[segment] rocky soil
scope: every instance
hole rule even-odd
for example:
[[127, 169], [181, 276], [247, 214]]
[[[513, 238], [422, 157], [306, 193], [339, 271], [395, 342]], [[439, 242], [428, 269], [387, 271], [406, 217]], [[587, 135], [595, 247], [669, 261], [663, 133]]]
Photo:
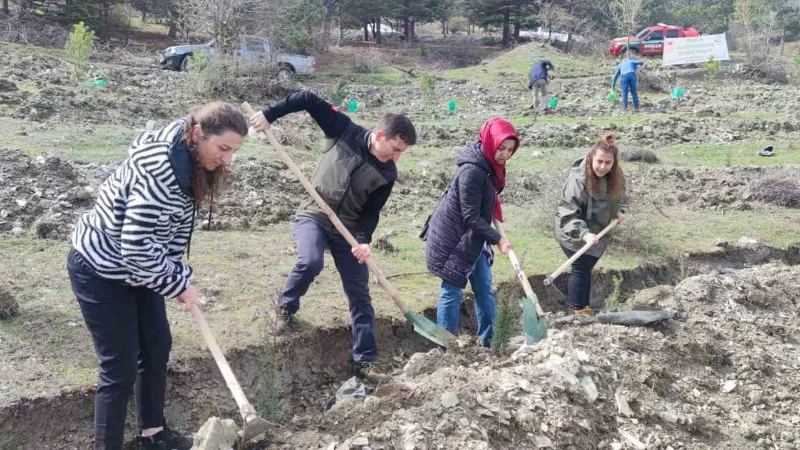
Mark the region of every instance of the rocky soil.
[[380, 449], [628, 449], [800, 449], [800, 407], [798, 365], [800, 337], [797, 309], [800, 302], [799, 267], [773, 263], [741, 270], [728, 270], [691, 277], [677, 285], [654, 288], [638, 296], [636, 304], [675, 311], [675, 319], [653, 327], [640, 328], [598, 324], [552, 328], [547, 339], [533, 346], [514, 344], [506, 351], [498, 353], [475, 348], [471, 342], [463, 342], [464, 347], [446, 352], [437, 349], [411, 356], [393, 382], [366, 395], [340, 396], [325, 414], [306, 413], [293, 416], [283, 431], [272, 438], [273, 448]]

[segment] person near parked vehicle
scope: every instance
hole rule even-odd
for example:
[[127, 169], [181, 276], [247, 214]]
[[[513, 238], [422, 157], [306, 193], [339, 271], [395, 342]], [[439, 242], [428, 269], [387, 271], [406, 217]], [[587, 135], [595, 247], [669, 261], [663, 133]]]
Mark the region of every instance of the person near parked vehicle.
[[123, 436], [129, 398], [134, 393], [137, 424], [141, 432], [136, 438], [137, 449], [191, 449], [192, 441], [167, 427], [164, 419], [167, 367], [172, 340], [164, 298], [176, 298], [188, 308], [199, 304], [197, 288], [192, 285], [192, 268], [181, 261], [184, 251], [188, 252], [198, 206], [210, 198], [225, 178], [228, 167], [248, 132], [246, 117], [230, 104], [215, 102], [193, 108], [188, 115], [157, 131], [146, 131], [133, 141], [128, 156], [102, 184], [94, 208], [80, 217], [71, 236], [72, 246], [67, 259], [68, 274], [99, 360], [99, 380], [95, 398], [94, 427], [94, 449], [119, 450], [123, 448]]
[[276, 301], [277, 316], [271, 333], [282, 333], [292, 322], [293, 315], [300, 309], [300, 299], [323, 268], [323, 254], [327, 247], [331, 252], [349, 302], [353, 337], [353, 370], [356, 375], [372, 383], [385, 382], [389, 378], [375, 367], [378, 354], [375, 326], [375, 317], [369, 290], [369, 270], [365, 263], [371, 254], [370, 243], [382, 209], [388, 200], [397, 177], [396, 162], [408, 148], [416, 143], [416, 131], [411, 121], [403, 114], [387, 114], [370, 130], [356, 124], [346, 115], [310, 91], [300, 91], [250, 117], [254, 130], [267, 131], [271, 123], [288, 114], [300, 111], [307, 111], [326, 135], [327, 142], [311, 182], [317, 191], [360, 244], [353, 249], [336, 230], [323, 210], [319, 208], [310, 196], [306, 195], [297, 211], [293, 227], [294, 238], [297, 246], [297, 261]]
[[570, 258], [588, 242], [594, 242], [593, 246], [573, 263], [568, 285], [568, 296], [574, 315], [591, 316], [595, 313], [590, 305], [591, 272], [608, 247], [610, 238], [608, 233], [598, 240], [597, 233], [603, 229], [615, 218], [621, 223], [626, 212], [625, 197], [625, 179], [618, 160], [618, 149], [613, 135], [609, 134], [596, 143], [588, 154], [574, 162], [562, 189], [555, 216], [555, 232], [556, 238], [565, 254]]
[[638, 112], [640, 108], [637, 86], [637, 69], [645, 65], [644, 61], [635, 59], [625, 58], [616, 68], [612, 82], [612, 90], [615, 89], [617, 80], [620, 79], [622, 95], [623, 110], [627, 112], [628, 106], [628, 93], [630, 92], [632, 97], [635, 110]]
[[464, 289], [468, 280], [474, 292], [479, 344], [489, 347], [493, 336], [495, 312], [495, 294], [493, 290], [491, 268], [493, 260], [492, 245], [497, 245], [501, 254], [506, 255], [514, 247], [491, 226], [493, 217], [503, 222], [502, 210], [499, 194], [505, 186], [506, 164], [519, 147], [520, 140], [512, 124], [500, 118], [493, 118], [482, 126], [478, 140], [466, 147], [457, 160], [458, 168], [447, 190], [430, 218], [425, 236], [426, 244], [425, 256], [428, 271], [442, 280], [437, 312], [437, 323], [453, 334], [457, 332]]
[[549, 100], [548, 85], [550, 77], [549, 71], [555, 71], [555, 67], [548, 59], [540, 59], [531, 67], [530, 72], [529, 84], [528, 88], [532, 91], [532, 108], [537, 112], [540, 105], [544, 105], [544, 111], [549, 111]]

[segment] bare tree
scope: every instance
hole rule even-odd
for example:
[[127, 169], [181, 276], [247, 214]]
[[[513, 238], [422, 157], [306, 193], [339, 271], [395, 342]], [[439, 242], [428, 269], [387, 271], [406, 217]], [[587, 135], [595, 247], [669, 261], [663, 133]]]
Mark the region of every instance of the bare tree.
[[630, 35], [636, 31], [638, 25], [643, 18], [643, 8], [644, 0], [611, 0], [608, 4], [606, 12], [608, 18], [612, 20], [617, 27], [625, 32], [628, 36], [628, 40], [626, 46], [626, 54], [629, 49], [630, 43]]
[[567, 10], [557, 4], [555, 0], [538, 0], [539, 13], [536, 15], [543, 26], [548, 32], [548, 42], [552, 40], [552, 32], [554, 27], [564, 27], [567, 25], [570, 18]]
[[216, 48], [222, 53], [228, 53], [233, 49], [244, 30], [255, 17], [265, 17], [262, 3], [254, 0], [176, 0], [170, 12], [174, 20], [182, 30], [184, 37], [190, 32], [214, 37]]
[[768, 54], [769, 42], [776, 19], [774, 11], [770, 10], [767, 0], [736, 0], [735, 5], [735, 18], [745, 27], [746, 33], [748, 58], [752, 60], [764, 57]]

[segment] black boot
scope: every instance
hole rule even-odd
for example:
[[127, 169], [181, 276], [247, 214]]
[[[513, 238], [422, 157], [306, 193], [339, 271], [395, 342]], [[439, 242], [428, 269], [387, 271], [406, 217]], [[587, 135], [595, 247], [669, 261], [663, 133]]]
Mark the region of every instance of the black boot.
[[190, 450], [193, 445], [193, 440], [174, 431], [165, 426], [163, 430], [152, 436], [146, 437], [138, 436], [136, 440], [138, 450]]

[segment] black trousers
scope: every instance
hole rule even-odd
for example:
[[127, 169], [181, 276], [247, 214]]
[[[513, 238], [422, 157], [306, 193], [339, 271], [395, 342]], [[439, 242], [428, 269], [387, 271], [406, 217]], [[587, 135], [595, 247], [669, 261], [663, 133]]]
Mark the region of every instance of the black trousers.
[[[591, 288], [592, 277], [591, 276], [592, 270], [599, 260], [599, 258], [587, 254], [583, 254], [571, 265], [572, 269], [569, 276], [568, 289], [569, 302], [574, 310], [578, 310], [590, 306]], [[576, 253], [562, 245], [562, 249], [567, 256], [571, 257]]]
[[95, 401], [94, 434], [94, 450], [122, 450], [127, 407], [132, 392], [134, 392], [137, 423], [140, 429], [158, 427], [164, 424], [163, 412], [166, 389], [167, 367], [172, 340], [166, 314], [164, 297], [151, 290], [127, 285], [100, 278], [77, 251], [72, 249], [68, 255], [67, 266], [73, 292], [77, 298], [88, 329], [91, 333], [96, 353], [99, 360], [99, 377]]

